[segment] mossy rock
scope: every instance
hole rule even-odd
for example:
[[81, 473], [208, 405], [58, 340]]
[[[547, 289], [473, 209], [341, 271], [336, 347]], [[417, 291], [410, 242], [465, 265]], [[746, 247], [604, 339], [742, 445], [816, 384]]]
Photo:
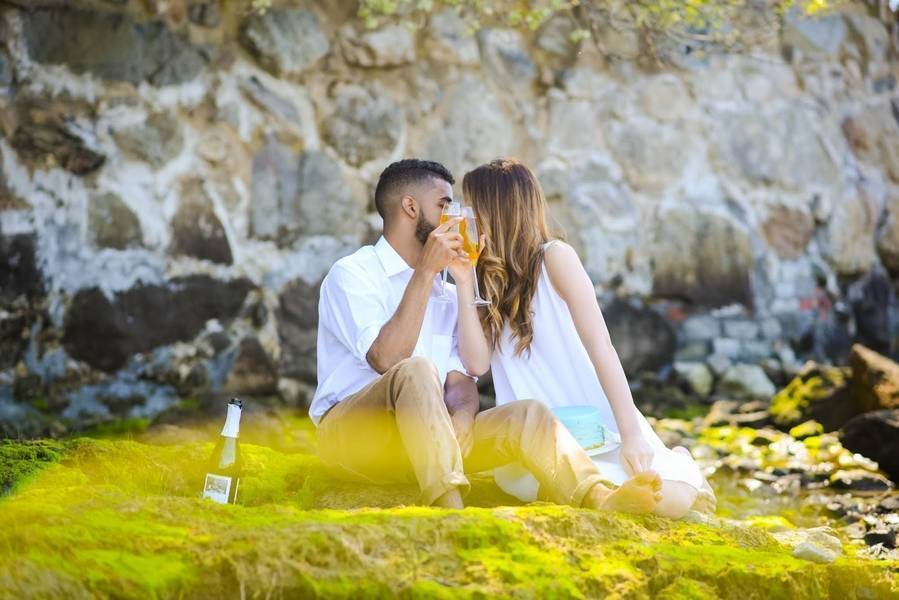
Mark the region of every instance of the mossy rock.
[[809, 420], [814, 420], [822, 424], [825, 431], [835, 431], [859, 412], [850, 392], [851, 369], [844, 367], [832, 367], [810, 362], [806, 363], [793, 380], [773, 397], [769, 411], [775, 424], [779, 427], [787, 430]]
[[31, 444], [6, 443], [4, 468], [23, 475], [32, 464], [30, 477], [14, 476], [14, 491], [0, 500], [0, 597], [81, 598], [361, 597], [682, 598], [754, 598], [899, 597], [898, 563], [847, 556], [825, 566], [796, 559], [760, 526], [710, 526], [651, 517], [638, 517], [549, 505], [495, 506], [506, 499], [487, 478], [475, 478], [470, 501], [488, 506], [457, 511], [403, 505], [415, 500], [414, 486], [375, 488], [333, 481], [314, 456], [243, 444], [247, 464], [239, 505], [219, 505], [197, 497], [210, 443], [159, 446], [130, 441], [80, 439], [57, 446], [33, 461]]

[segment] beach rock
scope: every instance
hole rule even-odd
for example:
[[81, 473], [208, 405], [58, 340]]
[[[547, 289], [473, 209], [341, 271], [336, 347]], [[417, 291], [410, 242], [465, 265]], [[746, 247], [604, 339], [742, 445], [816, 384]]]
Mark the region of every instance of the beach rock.
[[404, 125], [404, 116], [400, 105], [385, 91], [377, 87], [353, 86], [343, 86], [334, 100], [335, 110], [325, 121], [323, 134], [328, 143], [336, 150], [339, 155], [351, 165], [358, 166], [376, 158], [391, 154], [402, 136]]
[[858, 415], [843, 425], [840, 431], [840, 440], [844, 447], [877, 462], [879, 466], [894, 482], [899, 482], [899, 408], [888, 410], [879, 410]]
[[104, 80], [129, 82], [135, 84], [146, 81], [158, 86], [182, 83], [197, 77], [207, 64], [208, 58], [206, 51], [188, 41], [183, 35], [172, 32], [162, 21], [137, 22], [127, 14], [71, 9], [67, 10], [36, 10], [23, 13], [23, 32], [29, 57], [38, 63], [63, 64], [76, 73], [90, 73]]
[[743, 364], [736, 364], [727, 369], [722, 375], [716, 386], [716, 393], [721, 396], [738, 399], [770, 399], [776, 392], [775, 387], [762, 368], [757, 365]]
[[239, 396], [270, 395], [277, 393], [277, 369], [272, 359], [266, 352], [256, 337], [250, 336], [245, 338], [238, 344], [237, 353], [226, 377], [223, 389], [226, 394]]
[[203, 181], [199, 179], [189, 179], [182, 184], [182, 191], [178, 209], [172, 220], [172, 243], [170, 251], [175, 255], [187, 256], [227, 265], [232, 264], [233, 256], [226, 232], [213, 207], [212, 203], [203, 188]]
[[627, 374], [632, 375], [642, 371], [654, 371], [672, 363], [676, 347], [676, 337], [672, 328], [662, 316], [650, 308], [637, 303], [617, 299], [603, 309], [611, 338]]
[[889, 278], [882, 268], [873, 268], [863, 276], [850, 284], [846, 290], [846, 295], [855, 325], [855, 342], [885, 356], [891, 349], [891, 336], [895, 330], [892, 314], [898, 306], [896, 296]]
[[689, 390], [698, 396], [704, 398], [710, 395], [712, 391], [714, 380], [712, 372], [705, 363], [697, 362], [684, 362], [676, 361], [674, 364], [674, 370], [678, 377], [687, 384]]
[[478, 32], [481, 60], [487, 72], [504, 87], [519, 88], [526, 88], [535, 82], [538, 74], [537, 68], [528, 53], [523, 36], [518, 30], [510, 29], [487, 28]]
[[809, 420], [814, 420], [822, 424], [826, 431], [835, 431], [860, 412], [850, 390], [851, 369], [842, 367], [831, 367], [808, 361], [785, 388], [779, 391], [772, 399], [770, 410], [773, 420], [779, 427], [789, 428]]
[[78, 291], [71, 300], [65, 316], [63, 342], [69, 355], [103, 371], [111, 372], [120, 368], [135, 354], [178, 341], [191, 339], [204, 328], [208, 320], [213, 319], [226, 323], [236, 316], [253, 284], [245, 279], [222, 281], [203, 275], [174, 278], [169, 285], [138, 285], [108, 298], [99, 288], [88, 288]]
[[77, 175], [85, 175], [98, 169], [105, 162], [105, 156], [89, 147], [82, 138], [72, 132], [60, 122], [52, 121], [44, 123], [23, 123], [18, 126], [10, 142], [12, 146], [22, 158], [34, 165], [43, 168], [61, 167]]
[[141, 225], [136, 215], [122, 200], [118, 195], [111, 193], [99, 193], [91, 195], [88, 208], [88, 235], [97, 247], [121, 250], [131, 247], [140, 247], [143, 241]]
[[0, 235], [0, 310], [11, 310], [15, 304], [20, 303], [28, 304], [41, 298], [44, 294], [45, 287], [36, 252], [37, 241], [33, 235], [28, 234]]
[[451, 9], [444, 9], [432, 15], [429, 23], [428, 34], [424, 36], [424, 43], [431, 57], [438, 61], [452, 64], [472, 66], [479, 64], [479, 51], [477, 42], [475, 37], [467, 32], [466, 23], [456, 11]]
[[126, 155], [149, 164], [155, 169], [159, 169], [180, 152], [184, 144], [180, 123], [169, 114], [156, 113], [148, 117], [145, 123], [113, 131], [113, 137], [120, 148]]
[[649, 251], [652, 271], [652, 283], [653, 295], [686, 299], [700, 306], [712, 308], [734, 303], [752, 306], [752, 293], [749, 275], [753, 268], [753, 254], [749, 235], [742, 227], [722, 216], [700, 212], [688, 206], [679, 206], [661, 212], [657, 217]]
[[316, 382], [316, 350], [319, 294], [320, 284], [313, 285], [302, 279], [296, 279], [286, 286], [280, 295], [277, 313], [278, 332], [282, 354], [280, 362], [280, 374], [305, 382]]
[[408, 28], [402, 25], [390, 25], [376, 30], [359, 33], [351, 25], [345, 29], [341, 40], [343, 56], [349, 64], [360, 67], [371, 68], [394, 67], [411, 63], [416, 59], [416, 41], [413, 32]]
[[242, 30], [241, 41], [256, 57], [262, 66], [276, 75], [295, 76], [300, 74], [323, 58], [329, 52], [329, 40], [322, 30], [317, 16], [309, 10], [281, 8], [271, 8], [260, 14], [255, 14], [248, 19]]
[[899, 364], [880, 354], [859, 344], [852, 346], [849, 363], [852, 370], [852, 392], [861, 412], [883, 409], [892, 409], [899, 408]]
[[864, 491], [887, 491], [893, 487], [890, 481], [883, 476], [873, 472], [861, 469], [847, 469], [836, 471], [830, 478], [830, 486], [835, 489], [843, 490]]

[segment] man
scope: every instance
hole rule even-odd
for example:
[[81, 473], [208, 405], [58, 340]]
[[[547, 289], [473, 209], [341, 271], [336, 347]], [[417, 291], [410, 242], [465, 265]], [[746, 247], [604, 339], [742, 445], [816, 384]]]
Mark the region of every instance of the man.
[[461, 509], [469, 484], [464, 472], [479, 472], [517, 461], [527, 467], [540, 482], [544, 494], [555, 502], [604, 509], [649, 513], [658, 501], [661, 482], [655, 473], [641, 473], [617, 489], [602, 479], [592, 461], [546, 407], [535, 401], [517, 401], [478, 414], [478, 394], [473, 378], [487, 370], [482, 357], [467, 356], [459, 339], [456, 287], [447, 285], [448, 302], [441, 302], [440, 272], [446, 267], [462, 278], [470, 267], [461, 247], [462, 237], [451, 229], [461, 221], [456, 218], [437, 227], [442, 208], [453, 199], [453, 177], [444, 166], [430, 161], [407, 159], [389, 165], [380, 176], [375, 195], [375, 205], [384, 222], [384, 234], [376, 243], [338, 261], [323, 281], [320, 294], [318, 342], [318, 385], [309, 414], [318, 427], [319, 456], [336, 476], [352, 480], [382, 483], [417, 480], [424, 504]]

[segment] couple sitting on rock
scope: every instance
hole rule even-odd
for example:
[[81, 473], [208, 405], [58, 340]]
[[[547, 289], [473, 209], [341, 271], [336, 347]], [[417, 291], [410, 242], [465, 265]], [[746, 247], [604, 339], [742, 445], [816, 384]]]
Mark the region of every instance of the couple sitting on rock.
[[[634, 405], [621, 363], [612, 345], [591, 282], [573, 248], [550, 237], [546, 222], [546, 201], [537, 179], [525, 165], [513, 160], [497, 160], [466, 173], [461, 187], [483, 235], [476, 277], [490, 305], [478, 307], [472, 302], [476, 289], [470, 257], [463, 249], [463, 217], [450, 218], [438, 226], [446, 204], [453, 202], [453, 176], [442, 164], [409, 158], [389, 165], [380, 176], [375, 195], [376, 208], [384, 220], [384, 233], [374, 246], [366, 246], [335, 263], [321, 285], [318, 339], [318, 386], [309, 413], [318, 427], [319, 455], [336, 476], [375, 484], [417, 480], [424, 504], [460, 508], [470, 485], [465, 473], [493, 471], [500, 486], [525, 501], [541, 499], [573, 506], [680, 517], [690, 510], [714, 511], [715, 497], [686, 448], [667, 449]], [[491, 368], [498, 406], [480, 412], [476, 378]], [[448, 268], [456, 285], [443, 284], [440, 273]]]

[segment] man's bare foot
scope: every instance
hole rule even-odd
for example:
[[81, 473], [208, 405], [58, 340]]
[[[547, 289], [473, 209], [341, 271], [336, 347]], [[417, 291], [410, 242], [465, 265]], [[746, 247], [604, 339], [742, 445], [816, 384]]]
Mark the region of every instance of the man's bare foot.
[[662, 486], [661, 477], [655, 471], [647, 471], [636, 474], [612, 492], [599, 507], [600, 510], [606, 510], [641, 514], [652, 512], [662, 498], [660, 491]]
[[464, 509], [464, 504], [460, 493], [457, 488], [452, 488], [452, 489], [436, 499], [432, 505], [436, 507], [455, 509]]
[[[695, 510], [702, 513], [709, 514], [714, 514], [717, 508], [717, 499], [708, 481], [703, 480], [702, 488], [698, 491], [697, 496], [690, 510]], [[686, 455], [692, 457], [688, 449], [682, 446], [678, 446], [671, 449], [675, 452], [681, 453]]]

